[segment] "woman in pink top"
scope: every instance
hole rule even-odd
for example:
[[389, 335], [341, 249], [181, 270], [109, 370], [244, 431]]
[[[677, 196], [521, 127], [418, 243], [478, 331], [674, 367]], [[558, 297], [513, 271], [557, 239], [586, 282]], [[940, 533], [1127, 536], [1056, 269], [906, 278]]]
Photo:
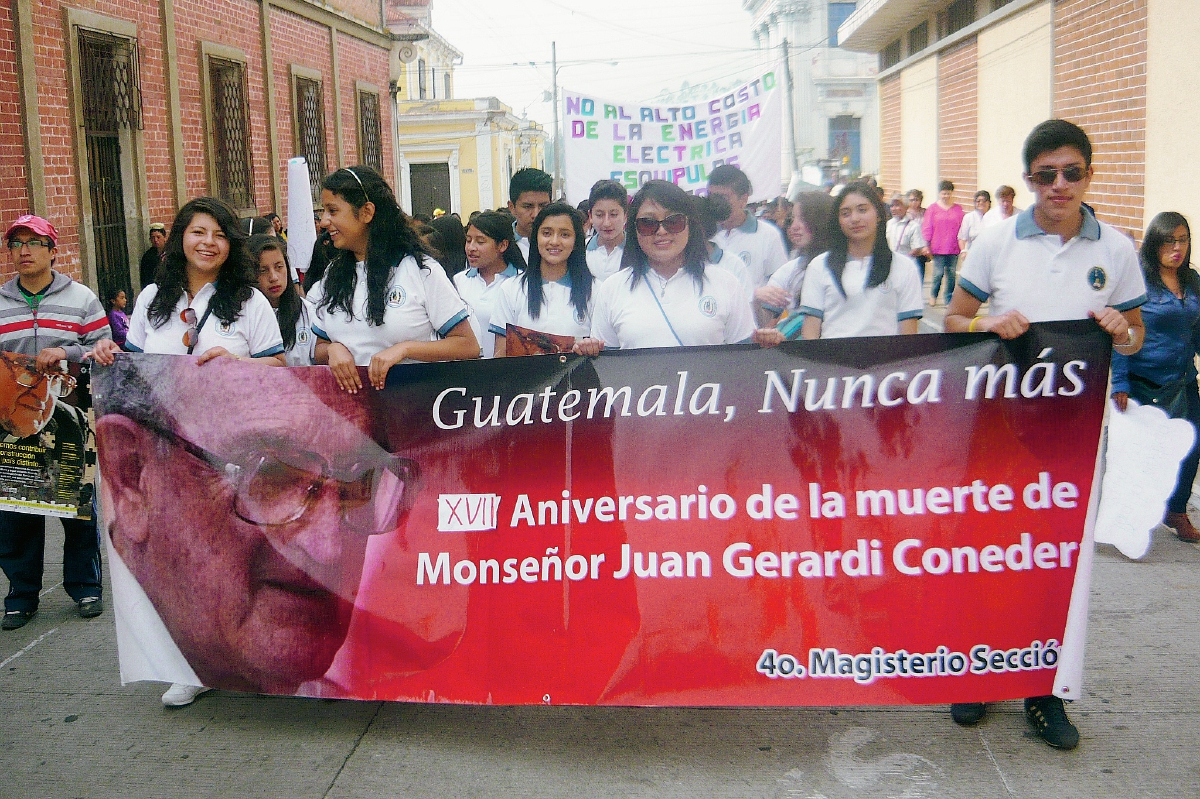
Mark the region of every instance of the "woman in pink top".
[[953, 293], [955, 285], [955, 268], [960, 251], [958, 240], [958, 235], [965, 213], [961, 206], [953, 203], [954, 184], [943, 179], [939, 185], [938, 201], [929, 207], [924, 215], [922, 232], [931, 252], [934, 268], [932, 279], [932, 304], [937, 305], [943, 273], [946, 277], [946, 297], [948, 302]]

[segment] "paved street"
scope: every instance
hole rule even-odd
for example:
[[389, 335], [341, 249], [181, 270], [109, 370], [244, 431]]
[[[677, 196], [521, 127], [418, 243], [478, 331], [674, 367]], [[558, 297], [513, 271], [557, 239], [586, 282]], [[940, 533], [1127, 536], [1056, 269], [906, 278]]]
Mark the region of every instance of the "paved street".
[[[1053, 752], [1028, 732], [1018, 702], [1000, 704], [976, 730], [958, 729], [944, 707], [838, 710], [517, 708], [438, 706], [273, 698], [216, 692], [187, 709], [164, 710], [158, 684], [119, 685], [112, 614], [82, 621], [60, 586], [47, 587], [38, 616], [22, 630], [0, 634], [0, 799], [35, 797], [296, 797], [492, 797], [515, 796], [840, 798], [845, 797], [1194, 797], [1200, 780], [1200, 684], [1194, 673], [1200, 658], [1200, 548], [1181, 543], [1160, 527], [1146, 561], [1134, 563], [1105, 546], [1096, 558], [1084, 697], [1071, 710], [1083, 737], [1078, 751]], [[61, 554], [61, 527], [52, 521], [47, 552]], [[58, 561], [47, 563], [48, 580], [62, 574]]]

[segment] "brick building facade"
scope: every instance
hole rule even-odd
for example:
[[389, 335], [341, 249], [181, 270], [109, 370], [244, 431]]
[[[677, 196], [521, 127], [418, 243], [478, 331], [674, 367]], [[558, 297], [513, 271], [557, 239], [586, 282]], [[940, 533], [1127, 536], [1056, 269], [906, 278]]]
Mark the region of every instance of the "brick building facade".
[[1139, 240], [1152, 215], [1164, 210], [1176, 210], [1200, 219], [1200, 200], [1194, 190], [1200, 167], [1179, 153], [1186, 132], [1200, 120], [1200, 97], [1180, 85], [1181, 70], [1195, 74], [1194, 53], [1200, 42], [1200, 19], [1193, 0], [944, 0], [931, 4], [922, 0], [889, 0], [863, 5], [839, 30], [842, 46], [880, 55], [882, 183], [890, 192], [920, 187], [929, 196], [941, 178], [956, 182], [958, 202], [969, 206], [973, 190], [1008, 184], [1018, 189], [1017, 205], [1026, 206], [1033, 200], [1022, 179], [1021, 144], [1034, 125], [1053, 116], [1072, 120], [1088, 131], [1096, 151], [1089, 200], [1103, 219]]
[[0, 10], [0, 180], [0, 215], [5, 221], [30, 211], [48, 217], [61, 231], [57, 268], [106, 295], [120, 288], [139, 289], [137, 266], [150, 222], [168, 222], [189, 198], [211, 194], [228, 200], [244, 217], [274, 211], [286, 216], [288, 158], [303, 154], [320, 173], [356, 163], [372, 163], [394, 181], [393, 127], [388, 68], [397, 39], [386, 29], [377, 0], [16, 0]]

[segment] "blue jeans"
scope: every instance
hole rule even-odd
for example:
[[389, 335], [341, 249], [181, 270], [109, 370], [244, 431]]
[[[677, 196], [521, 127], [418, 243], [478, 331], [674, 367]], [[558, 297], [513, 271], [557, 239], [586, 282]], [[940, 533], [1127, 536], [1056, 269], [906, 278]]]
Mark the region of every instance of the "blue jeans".
[[[1168, 513], [1185, 513], [1192, 491], [1192, 486], [1200, 469], [1200, 435], [1191, 450], [1181, 463], [1175, 490], [1168, 501]], [[1186, 393], [1188, 403], [1187, 418], [1200, 433], [1200, 394], [1194, 381], [1189, 381]]]
[[[0, 510], [0, 566], [11, 584], [5, 600], [5, 611], [37, 611], [43, 576], [45, 541], [45, 516]], [[69, 596], [77, 602], [86, 597], [100, 597], [102, 592], [100, 542], [97, 525], [94, 519], [62, 519], [65, 535], [63, 562], [63, 585]]]
[[931, 290], [933, 300], [937, 300], [943, 275], [946, 277], [946, 292], [945, 297], [948, 304], [955, 289], [955, 270], [959, 254], [932, 254], [934, 267]]

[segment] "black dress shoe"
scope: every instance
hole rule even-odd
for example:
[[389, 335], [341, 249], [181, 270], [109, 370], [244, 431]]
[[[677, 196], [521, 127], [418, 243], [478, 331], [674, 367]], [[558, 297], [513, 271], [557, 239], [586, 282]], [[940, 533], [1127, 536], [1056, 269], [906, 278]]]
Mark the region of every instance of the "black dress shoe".
[[983, 719], [986, 711], [986, 707], [985, 703], [980, 702], [978, 703], [955, 703], [951, 705], [951, 715], [954, 722], [963, 726], [973, 726]]
[[4, 615], [3, 620], [0, 624], [0, 629], [7, 631], [19, 629], [26, 625], [32, 618], [37, 611], [7, 611]]
[[85, 597], [77, 603], [79, 615], [85, 619], [97, 617], [103, 612], [103, 601], [101, 597]]

